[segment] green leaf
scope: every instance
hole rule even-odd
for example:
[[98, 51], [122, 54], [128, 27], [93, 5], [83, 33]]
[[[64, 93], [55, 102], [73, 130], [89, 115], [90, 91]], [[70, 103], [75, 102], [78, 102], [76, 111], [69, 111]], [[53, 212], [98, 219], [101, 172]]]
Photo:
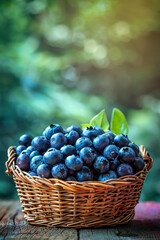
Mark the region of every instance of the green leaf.
[[127, 121], [124, 115], [119, 109], [115, 108], [114, 108], [112, 112], [111, 123], [111, 131], [116, 134], [122, 134], [122, 133], [126, 135], [128, 135], [129, 129]]
[[82, 130], [87, 127], [91, 127], [91, 125], [89, 124], [81, 124], [82, 128]]
[[107, 115], [105, 109], [103, 109], [103, 110], [91, 119], [90, 124], [92, 126], [97, 126], [101, 127], [105, 132], [109, 127], [109, 123], [107, 117]]

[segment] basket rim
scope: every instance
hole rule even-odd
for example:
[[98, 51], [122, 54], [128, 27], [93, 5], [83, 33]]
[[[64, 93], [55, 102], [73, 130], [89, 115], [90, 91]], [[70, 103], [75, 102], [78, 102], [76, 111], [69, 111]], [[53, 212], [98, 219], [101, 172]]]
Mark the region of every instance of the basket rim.
[[9, 175], [13, 174], [15, 178], [21, 178], [22, 181], [34, 184], [35, 185], [46, 188], [46, 186], [48, 187], [52, 187], [57, 188], [62, 187], [73, 191], [77, 191], [77, 189], [90, 190], [96, 188], [112, 188], [129, 185], [129, 184], [139, 182], [143, 183], [143, 176], [146, 175], [151, 168], [153, 163], [153, 159], [150, 156], [150, 155], [143, 146], [140, 146], [140, 151], [145, 162], [145, 166], [143, 170], [140, 171], [133, 175], [126, 175], [126, 176], [115, 179], [110, 179], [104, 182], [96, 181], [86, 181], [82, 182], [72, 181], [66, 181], [55, 178], [48, 178], [50, 179], [40, 177], [38, 176], [31, 176], [28, 172], [24, 171], [21, 170], [15, 163], [17, 156], [15, 149], [16, 148], [12, 146], [8, 148], [8, 159], [6, 162], [6, 169], [7, 167], [6, 173]]

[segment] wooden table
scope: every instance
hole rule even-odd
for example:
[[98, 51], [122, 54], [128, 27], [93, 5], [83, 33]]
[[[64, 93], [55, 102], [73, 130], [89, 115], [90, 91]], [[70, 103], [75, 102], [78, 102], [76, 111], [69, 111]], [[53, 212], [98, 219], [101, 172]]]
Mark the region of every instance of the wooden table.
[[153, 239], [160, 240], [160, 203], [150, 202], [143, 202], [138, 204], [136, 208], [136, 212], [134, 220], [128, 224], [112, 228], [89, 229], [85, 229], [77, 230], [73, 228], [56, 228], [40, 227], [31, 225], [26, 222], [21, 211], [20, 205], [18, 201], [0, 201], [0, 239], [6, 239], [4, 240], [13, 239], [20, 239], [25, 240], [38, 239], [42, 240], [46, 239], [57, 240], [94, 240], [118, 240], [145, 239]]

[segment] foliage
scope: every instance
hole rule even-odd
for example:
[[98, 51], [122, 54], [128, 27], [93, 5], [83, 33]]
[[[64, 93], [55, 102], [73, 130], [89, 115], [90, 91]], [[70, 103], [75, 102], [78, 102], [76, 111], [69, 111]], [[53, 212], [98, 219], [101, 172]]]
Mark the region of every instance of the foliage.
[[108, 131], [107, 130], [109, 127], [109, 123], [107, 117], [107, 115], [105, 109], [104, 109], [96, 115], [90, 120], [90, 124], [81, 124], [83, 130], [85, 127], [97, 126], [101, 127], [104, 131]]
[[88, 122], [91, 117], [105, 107], [110, 117], [111, 109], [115, 106], [121, 109], [127, 117], [130, 127], [130, 137], [139, 144], [144, 144], [155, 158], [155, 164], [147, 179], [142, 196], [144, 200], [160, 200], [160, 182], [158, 178], [160, 167], [158, 162], [160, 126], [159, 119], [160, 110], [159, 91], [159, 82], [160, 68], [158, 68], [160, 42], [158, 13], [160, 4], [158, 0], [149, 1], [143, 0], [139, 1], [99, 0], [83, 0], [79, 1], [69, 0], [62, 1], [40, 0], [1, 0], [0, 5], [0, 85], [0, 130], [1, 142], [0, 147], [2, 166], [2, 172], [0, 182], [0, 197], [5, 198], [13, 198], [18, 195], [15, 190], [12, 178], [4, 174], [7, 148], [11, 145], [16, 145], [20, 135], [26, 132], [35, 135], [40, 135], [44, 128], [52, 122], [59, 122], [64, 128], [73, 123], [79, 125], [84, 122]]
[[128, 135], [129, 131], [129, 129], [127, 121], [124, 115], [119, 109], [115, 108], [114, 108], [112, 112], [111, 123], [111, 128], [112, 132], [116, 133], [117, 134], [121, 134], [121, 133], [125, 135]]

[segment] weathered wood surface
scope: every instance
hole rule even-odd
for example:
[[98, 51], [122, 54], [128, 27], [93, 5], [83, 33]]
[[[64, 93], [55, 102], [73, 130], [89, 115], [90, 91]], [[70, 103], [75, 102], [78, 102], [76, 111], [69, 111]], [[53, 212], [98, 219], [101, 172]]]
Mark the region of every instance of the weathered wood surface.
[[0, 201], [0, 240], [3, 239], [7, 240], [12, 239], [20, 239], [24, 240], [37, 239], [66, 240], [103, 240], [118, 240], [153, 239], [160, 240], [160, 203], [149, 202], [143, 203], [139, 203], [136, 208], [136, 214], [134, 220], [128, 224], [112, 228], [88, 229], [84, 229], [78, 230], [71, 228], [53, 228], [34, 226], [27, 223], [24, 219], [23, 214], [21, 211], [20, 205], [18, 201]]

